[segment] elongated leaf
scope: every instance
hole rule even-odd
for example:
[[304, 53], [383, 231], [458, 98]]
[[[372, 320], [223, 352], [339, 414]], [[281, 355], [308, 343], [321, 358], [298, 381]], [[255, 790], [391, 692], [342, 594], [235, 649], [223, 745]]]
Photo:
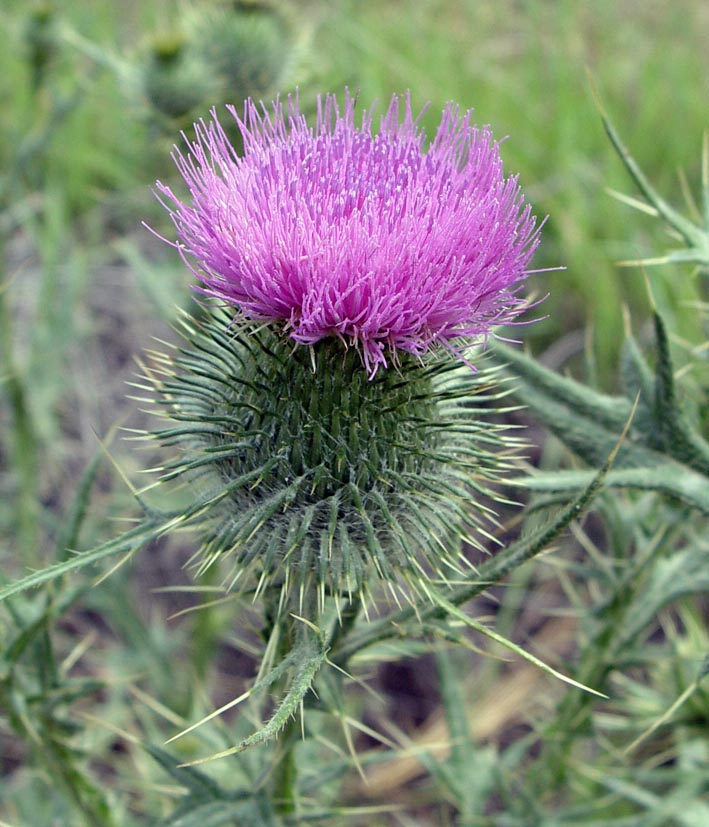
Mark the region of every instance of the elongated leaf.
[[99, 452], [89, 465], [78, 484], [70, 512], [62, 527], [62, 530], [57, 541], [57, 557], [59, 561], [65, 560], [71, 549], [77, 546], [80, 531], [87, 512], [91, 492], [104, 454]]
[[215, 781], [200, 771], [190, 767], [181, 766], [179, 760], [162, 748], [149, 744], [145, 744], [144, 748], [159, 765], [180, 785], [186, 788], [194, 796], [200, 796], [212, 800], [226, 797], [226, 795]]
[[[489, 358], [505, 366], [505, 371], [514, 383], [513, 395], [526, 405], [537, 419], [548, 427], [573, 451], [592, 467], [599, 468], [614, 448], [632, 410], [633, 403], [624, 397], [602, 394], [568, 377], [562, 376], [528, 355], [498, 342], [489, 352]], [[616, 459], [615, 467], [640, 466], [646, 458], [641, 447], [626, 440]]]
[[[709, 445], [691, 426], [679, 407], [666, 331], [660, 315], [655, 314], [656, 365], [653, 375], [631, 337], [627, 342], [623, 358], [622, 373], [637, 401], [637, 410], [627, 438], [621, 446], [613, 470], [606, 479], [606, 485], [655, 490], [677, 498], [704, 513], [709, 513]], [[627, 421], [632, 405], [629, 399], [602, 394], [547, 368], [529, 356], [502, 345], [496, 345], [490, 358], [507, 364], [507, 371], [516, 383], [515, 395], [529, 407], [530, 411], [588, 465], [597, 467], [616, 442], [623, 426], [619, 418], [624, 414]], [[530, 489], [574, 493], [589, 483], [593, 472], [554, 472], [515, 482]]]
[[219, 827], [223, 825], [242, 824], [275, 825], [272, 809], [261, 793], [250, 790], [225, 791], [213, 780], [198, 770], [180, 765], [175, 757], [161, 748], [146, 743], [144, 747], [164, 770], [180, 785], [186, 788], [187, 792], [174, 812], [168, 817], [159, 822], [155, 827]]
[[[678, 463], [668, 461], [649, 468], [611, 470], [605, 480], [605, 486], [612, 487], [657, 491], [676, 498], [709, 516], [709, 479], [690, 470]], [[566, 471], [540, 472], [531, 477], [517, 478], [509, 482], [533, 491], [546, 492], [564, 492], [569, 496], [573, 496], [590, 482], [594, 475], [593, 471], [576, 470]]]
[[126, 532], [122, 535], [92, 550], [80, 553], [31, 574], [0, 589], [0, 601], [20, 592], [33, 588], [77, 570], [93, 565], [118, 554], [132, 554], [161, 534], [161, 523], [152, 520], [148, 520], [142, 524]]
[[594, 86], [594, 92], [604, 128], [614, 148], [629, 174], [642, 194], [667, 224], [674, 228], [683, 238], [689, 247], [695, 247], [704, 254], [704, 260], [709, 262], [709, 235], [682, 215], [664, 200], [650, 182], [631, 155], [604, 109], [598, 93]]
[[[309, 630], [302, 634], [286, 660], [276, 666], [272, 672], [277, 670], [280, 678], [285, 666], [291, 667], [291, 674], [284, 697], [277, 706], [271, 718], [258, 730], [235, 746], [210, 756], [186, 763], [181, 766], [190, 767], [241, 752], [249, 747], [266, 741], [274, 737], [283, 729], [290, 718], [295, 715], [306, 694], [311, 688], [315, 677], [326, 658], [327, 651], [321, 636]], [[271, 672], [262, 679], [261, 683], [272, 683], [274, 679]]]
[[432, 599], [451, 617], [463, 623], [470, 628], [482, 634], [556, 678], [570, 685], [603, 698], [608, 697], [592, 688], [588, 687], [561, 673], [518, 645], [492, 629], [470, 617], [456, 606], [438, 594], [432, 592]]
[[659, 434], [658, 447], [677, 460], [709, 477], [709, 444], [689, 426], [679, 407], [667, 332], [659, 313], [653, 313], [655, 333], [657, 363], [656, 368], [655, 393], [655, 421]]
[[709, 593], [709, 544], [698, 542], [659, 561], [654, 566], [648, 585], [643, 591], [642, 601], [636, 601], [628, 615], [623, 630], [621, 645], [628, 644], [648, 626], [652, 623], [662, 608], [687, 595]]

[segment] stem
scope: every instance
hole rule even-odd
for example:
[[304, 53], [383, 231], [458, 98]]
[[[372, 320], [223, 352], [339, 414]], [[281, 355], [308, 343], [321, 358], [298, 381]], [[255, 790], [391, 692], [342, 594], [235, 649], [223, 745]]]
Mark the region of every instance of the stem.
[[276, 812], [283, 814], [295, 813], [297, 797], [297, 768], [295, 760], [295, 747], [298, 736], [298, 721], [294, 715], [279, 735], [276, 753], [276, 762], [273, 775], [273, 801]]
[[[277, 737], [272, 787], [272, 800], [276, 812], [282, 814], [292, 814], [297, 810], [298, 790], [298, 778], [295, 757], [295, 748], [299, 739], [299, 727], [297, 717], [293, 714]], [[295, 620], [291, 613], [307, 618], [314, 617], [314, 596], [305, 601], [305, 605], [293, 607], [286, 606], [280, 613], [274, 600], [267, 608], [267, 622], [271, 629], [271, 633], [277, 635], [275, 661], [279, 664], [290, 654], [300, 637], [308, 631], [301, 620]], [[275, 692], [286, 692], [288, 688], [289, 676], [285, 674]]]

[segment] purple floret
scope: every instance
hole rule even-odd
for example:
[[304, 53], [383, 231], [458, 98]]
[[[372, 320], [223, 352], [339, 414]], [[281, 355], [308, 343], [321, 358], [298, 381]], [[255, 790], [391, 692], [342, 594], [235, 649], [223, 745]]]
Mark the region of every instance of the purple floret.
[[359, 349], [371, 375], [399, 350], [420, 354], [436, 344], [453, 346], [453, 339], [485, 340], [493, 326], [513, 321], [527, 305], [518, 294], [539, 239], [539, 229], [515, 177], [505, 178], [498, 146], [487, 127], [478, 128], [453, 105], [447, 105], [433, 142], [425, 149], [419, 119], [413, 117], [409, 97], [393, 98], [376, 134], [372, 133], [372, 113], [363, 113], [360, 127], [355, 124], [355, 99], [347, 93], [342, 113], [334, 96], [319, 99], [316, 126], [309, 128], [295, 98], [268, 108], [247, 100], [242, 117], [229, 107], [243, 137], [244, 155], [239, 157], [213, 111], [210, 122], [200, 122], [186, 152], [175, 152], [175, 162], [190, 191], [191, 199], [183, 203], [166, 184], [157, 183], [177, 230], [178, 246], [200, 282], [202, 292], [228, 302], [248, 318], [281, 323], [295, 341], [309, 345], [332, 335]]

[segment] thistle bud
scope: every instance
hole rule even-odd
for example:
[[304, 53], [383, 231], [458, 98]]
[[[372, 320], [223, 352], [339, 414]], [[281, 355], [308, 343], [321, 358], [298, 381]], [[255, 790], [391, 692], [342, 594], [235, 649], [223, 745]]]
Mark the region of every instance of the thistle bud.
[[192, 113], [215, 93], [217, 87], [206, 64], [191, 48], [188, 40], [181, 34], [169, 34], [154, 38], [143, 74], [143, 86], [145, 94], [154, 109], [171, 119], [179, 121]]
[[143, 90], [149, 102], [158, 113], [178, 122], [179, 126], [188, 126], [195, 117], [200, 107], [219, 101], [238, 101], [273, 93], [292, 67], [293, 41], [291, 22], [277, 8], [265, 3], [196, 3], [186, 8], [178, 22], [180, 34], [160, 35], [153, 40], [141, 73]]
[[201, 571], [222, 557], [228, 560], [227, 585], [252, 590], [275, 586], [284, 593], [318, 590], [320, 595], [364, 592], [371, 577], [393, 584], [401, 573], [411, 586], [421, 585], [421, 577], [452, 578], [465, 567], [461, 540], [476, 541], [470, 527], [484, 524], [488, 513], [475, 506], [505, 462], [493, 449], [505, 445], [504, 432], [487, 419], [478, 418], [491, 392], [491, 378], [485, 370], [475, 373], [446, 352], [424, 361], [403, 353], [396, 366], [369, 378], [355, 349], [345, 350], [337, 338], [328, 338], [306, 348], [295, 344], [276, 329], [243, 324], [232, 326], [223, 311], [185, 324], [187, 344], [151, 375], [162, 415], [171, 422], [153, 433], [165, 447], [178, 447], [178, 456], [163, 469], [163, 479], [188, 479], [196, 495], [186, 519], [199, 524], [203, 542], [196, 560]]
[[287, 69], [292, 48], [292, 39], [286, 19], [275, 7], [265, 3], [238, 3], [227, 5], [216, 3], [195, 9], [191, 25], [193, 41], [214, 73], [220, 80], [222, 89], [221, 100], [233, 102], [272, 94], [281, 84]]

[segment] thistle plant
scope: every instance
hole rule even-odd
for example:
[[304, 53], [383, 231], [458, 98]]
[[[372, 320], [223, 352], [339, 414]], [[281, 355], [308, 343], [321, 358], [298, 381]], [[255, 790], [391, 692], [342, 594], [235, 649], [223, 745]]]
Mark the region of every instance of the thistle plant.
[[[484, 346], [498, 324], [514, 322], [530, 303], [521, 294], [540, 230], [515, 178], [504, 175], [497, 142], [451, 104], [428, 148], [409, 100], [394, 97], [374, 131], [372, 111], [356, 115], [356, 99], [347, 93], [341, 109], [334, 95], [318, 100], [316, 125], [309, 127], [296, 99], [270, 107], [247, 101], [242, 117], [230, 108], [240, 132], [245, 154], [238, 155], [216, 115], [195, 127], [196, 138], [173, 156], [190, 194], [186, 199], [158, 181], [157, 194], [171, 215], [178, 239], [172, 243], [196, 277], [203, 305], [200, 317], [183, 321], [185, 343], [172, 354], [151, 354], [145, 365], [145, 387], [166, 423], [148, 436], [177, 451], [155, 485], [177, 480], [188, 485], [194, 497], [169, 527], [195, 527], [201, 542], [192, 560], [198, 575], [218, 566], [223, 588], [263, 601], [271, 661], [257, 687], [281, 686], [282, 700], [266, 725], [233, 748], [237, 751], [280, 732], [291, 755], [293, 716], [335, 644], [381, 584], [394, 600], [443, 608], [453, 584], [476, 575], [465, 550], [487, 536], [494, 517], [495, 482], [518, 442], [492, 419], [505, 395], [484, 362]], [[285, 760], [276, 787], [291, 801], [291, 764]]]

